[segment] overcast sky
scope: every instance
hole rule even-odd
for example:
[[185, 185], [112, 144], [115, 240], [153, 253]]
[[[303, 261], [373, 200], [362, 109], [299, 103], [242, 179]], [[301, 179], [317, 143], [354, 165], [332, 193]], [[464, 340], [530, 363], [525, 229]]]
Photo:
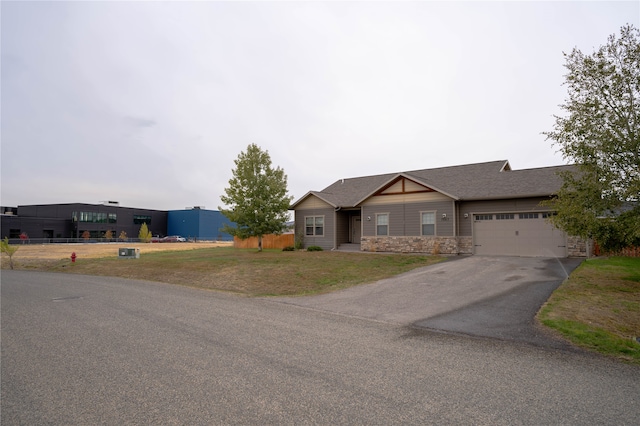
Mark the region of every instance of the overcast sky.
[[3, 206], [117, 200], [122, 206], [168, 210], [196, 206], [217, 209], [237, 157], [252, 142], [269, 152], [274, 166], [281, 166], [288, 176], [289, 193], [297, 199], [311, 190], [319, 190], [342, 178], [506, 159], [515, 170], [567, 163], [541, 132], [550, 130], [566, 96], [563, 53], [576, 47], [589, 54], [627, 23], [640, 27], [640, 2], [126, 2], [1, 2], [1, 202]]

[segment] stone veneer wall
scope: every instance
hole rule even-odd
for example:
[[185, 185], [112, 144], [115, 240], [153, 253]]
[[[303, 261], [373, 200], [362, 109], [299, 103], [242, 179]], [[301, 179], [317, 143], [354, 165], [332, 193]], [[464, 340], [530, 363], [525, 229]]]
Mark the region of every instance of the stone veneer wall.
[[580, 237], [572, 236], [567, 236], [567, 253], [568, 257], [589, 257], [591, 254], [589, 248], [589, 241], [585, 240]]
[[437, 237], [415, 236], [411, 237], [401, 236], [393, 237], [361, 237], [361, 251], [378, 252], [422, 253], [433, 254], [472, 254], [472, 237]]
[[[362, 237], [361, 242], [361, 251], [380, 252], [421, 253], [434, 254], [473, 254], [473, 244], [472, 237], [432, 237], [416, 236], [414, 237]], [[567, 239], [567, 255], [570, 257], [588, 257], [590, 254], [588, 248], [588, 242], [582, 238], [569, 236]], [[436, 246], [438, 248], [437, 253], [435, 251]]]
[[473, 239], [470, 235], [466, 237], [458, 237], [458, 246], [459, 254], [473, 254]]

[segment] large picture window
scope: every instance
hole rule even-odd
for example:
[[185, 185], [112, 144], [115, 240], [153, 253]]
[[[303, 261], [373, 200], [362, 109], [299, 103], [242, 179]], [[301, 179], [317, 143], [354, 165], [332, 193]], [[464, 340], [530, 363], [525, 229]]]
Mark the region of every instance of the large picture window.
[[423, 236], [435, 236], [435, 212], [421, 212], [421, 231]]
[[376, 235], [385, 236], [387, 236], [389, 231], [389, 217], [388, 213], [382, 213], [376, 215]]
[[310, 236], [324, 236], [324, 216], [306, 216], [305, 219], [305, 235]]

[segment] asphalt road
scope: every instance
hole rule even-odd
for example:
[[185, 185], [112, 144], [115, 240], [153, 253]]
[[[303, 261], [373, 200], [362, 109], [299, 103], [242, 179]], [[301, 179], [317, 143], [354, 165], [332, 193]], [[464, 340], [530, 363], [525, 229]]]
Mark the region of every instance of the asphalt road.
[[499, 340], [434, 333], [387, 321], [374, 320], [287, 304], [267, 299], [252, 299], [164, 284], [97, 277], [2, 270], [1, 303], [2, 360], [1, 365], [2, 425], [67, 424], [488, 424], [637, 424], [640, 414], [640, 369], [594, 356]]

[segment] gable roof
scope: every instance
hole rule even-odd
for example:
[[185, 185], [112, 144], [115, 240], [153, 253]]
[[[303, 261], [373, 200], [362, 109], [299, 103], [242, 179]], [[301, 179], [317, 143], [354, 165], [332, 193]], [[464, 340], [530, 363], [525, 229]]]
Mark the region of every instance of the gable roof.
[[456, 200], [471, 200], [500, 199], [550, 196], [557, 192], [562, 184], [562, 178], [556, 173], [566, 170], [572, 170], [575, 166], [558, 166], [519, 170], [512, 170], [507, 160], [489, 162], [378, 175], [338, 180], [321, 191], [311, 191], [293, 204], [292, 209], [309, 196], [314, 195], [336, 208], [340, 207], [345, 208], [355, 207], [400, 176], [405, 177], [435, 190]]

